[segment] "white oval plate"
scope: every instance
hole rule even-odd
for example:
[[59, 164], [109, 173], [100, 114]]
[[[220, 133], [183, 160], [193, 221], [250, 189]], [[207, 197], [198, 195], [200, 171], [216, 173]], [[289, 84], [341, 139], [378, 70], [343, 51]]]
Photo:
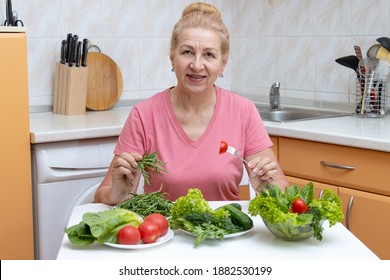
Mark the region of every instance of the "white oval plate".
[[153, 243], [146, 244], [140, 243], [142, 244], [131, 245], [117, 244], [105, 242], [104, 244], [110, 247], [112, 247], [122, 249], [143, 249], [158, 246], [168, 241], [173, 238], [174, 234], [174, 232], [170, 229], [168, 229], [168, 232], [163, 236], [158, 239], [157, 240], [157, 241]]
[[[252, 228], [248, 230], [240, 232], [224, 235], [224, 239], [234, 238], [245, 234], [252, 230], [253, 229], [253, 225]], [[190, 235], [195, 236], [194, 234], [185, 230], [181, 229], [180, 230]]]

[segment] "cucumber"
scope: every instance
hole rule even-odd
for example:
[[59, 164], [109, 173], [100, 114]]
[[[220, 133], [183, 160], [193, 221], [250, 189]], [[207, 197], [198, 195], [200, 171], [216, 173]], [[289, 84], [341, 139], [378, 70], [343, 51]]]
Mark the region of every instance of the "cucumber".
[[230, 214], [230, 217], [233, 223], [242, 228], [243, 228], [244, 231], [247, 230], [251, 229], [253, 226], [253, 222], [251, 218], [245, 213], [238, 209], [233, 205], [232, 204], [228, 204], [223, 206], [222, 207], [222, 208], [227, 210]]
[[232, 203], [228, 204], [231, 205], [240, 210], [242, 210], [242, 206], [238, 203]]
[[239, 210], [242, 210], [242, 206], [238, 203], [228, 203], [230, 204], [226, 204], [217, 208], [217, 209], [224, 208], [224, 206], [229, 205], [231, 205]]

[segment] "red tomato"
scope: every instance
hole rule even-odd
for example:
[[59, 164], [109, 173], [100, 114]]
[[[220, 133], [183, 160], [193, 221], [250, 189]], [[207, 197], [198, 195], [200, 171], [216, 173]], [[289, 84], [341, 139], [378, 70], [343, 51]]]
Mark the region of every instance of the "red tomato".
[[304, 212], [310, 211], [304, 200], [300, 198], [297, 198], [293, 201], [292, 206], [292, 212], [300, 214]]
[[120, 244], [131, 245], [135, 245], [139, 243], [141, 239], [141, 236], [139, 230], [135, 227], [131, 225], [127, 225], [127, 226], [122, 227], [119, 231], [117, 235], [118, 243]]
[[228, 146], [227, 142], [223, 141], [220, 142], [220, 147], [219, 154], [222, 154], [226, 152], [228, 148]]
[[156, 223], [149, 221], [145, 221], [139, 225], [138, 230], [140, 231], [141, 237], [142, 242], [146, 244], [150, 243], [154, 243], [160, 236], [160, 231], [158, 226]]
[[144, 221], [150, 221], [155, 223], [158, 225], [160, 232], [160, 236], [162, 236], [166, 234], [168, 230], [169, 226], [168, 220], [165, 217], [165, 216], [159, 213], [153, 213], [145, 217]]

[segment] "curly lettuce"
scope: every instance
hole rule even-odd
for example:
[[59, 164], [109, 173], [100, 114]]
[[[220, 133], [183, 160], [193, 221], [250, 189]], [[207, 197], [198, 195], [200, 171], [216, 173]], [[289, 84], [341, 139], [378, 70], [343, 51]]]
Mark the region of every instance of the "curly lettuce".
[[200, 190], [195, 188], [188, 189], [188, 191], [186, 196], [179, 197], [175, 202], [171, 209], [172, 219], [177, 219], [182, 216], [189, 213], [200, 213], [207, 212], [212, 213], [213, 211], [206, 200], [204, 199], [202, 194]]
[[[335, 193], [330, 190], [324, 190], [322, 198], [314, 199], [314, 185], [310, 182], [300, 190], [297, 184], [286, 188], [284, 194], [277, 185], [268, 186], [253, 199], [249, 202], [248, 213], [253, 216], [261, 216], [269, 224], [285, 224], [294, 227], [303, 227], [309, 224], [312, 225], [314, 232], [313, 236], [318, 240], [322, 240], [322, 234], [323, 230], [322, 223], [324, 220], [328, 220], [331, 227], [343, 219], [342, 206], [341, 200]], [[309, 212], [300, 214], [290, 212], [292, 202], [299, 197], [305, 201], [309, 208]]]
[[239, 232], [243, 230], [243, 229], [232, 222], [229, 211], [222, 208], [212, 209], [204, 198], [200, 190], [196, 188], [188, 189], [187, 195], [178, 198], [174, 203], [171, 209], [171, 217], [169, 220], [170, 229], [182, 229], [195, 235], [196, 237], [194, 245], [196, 247], [202, 244], [206, 238], [211, 239], [223, 240], [224, 236], [227, 234]]

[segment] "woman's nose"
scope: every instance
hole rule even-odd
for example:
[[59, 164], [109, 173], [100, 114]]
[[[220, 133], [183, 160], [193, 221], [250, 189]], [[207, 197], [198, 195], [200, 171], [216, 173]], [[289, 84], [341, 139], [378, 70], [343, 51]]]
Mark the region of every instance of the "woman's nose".
[[204, 66], [201, 56], [194, 56], [194, 58], [192, 62], [190, 63], [190, 67], [195, 70], [198, 70], [203, 68]]

